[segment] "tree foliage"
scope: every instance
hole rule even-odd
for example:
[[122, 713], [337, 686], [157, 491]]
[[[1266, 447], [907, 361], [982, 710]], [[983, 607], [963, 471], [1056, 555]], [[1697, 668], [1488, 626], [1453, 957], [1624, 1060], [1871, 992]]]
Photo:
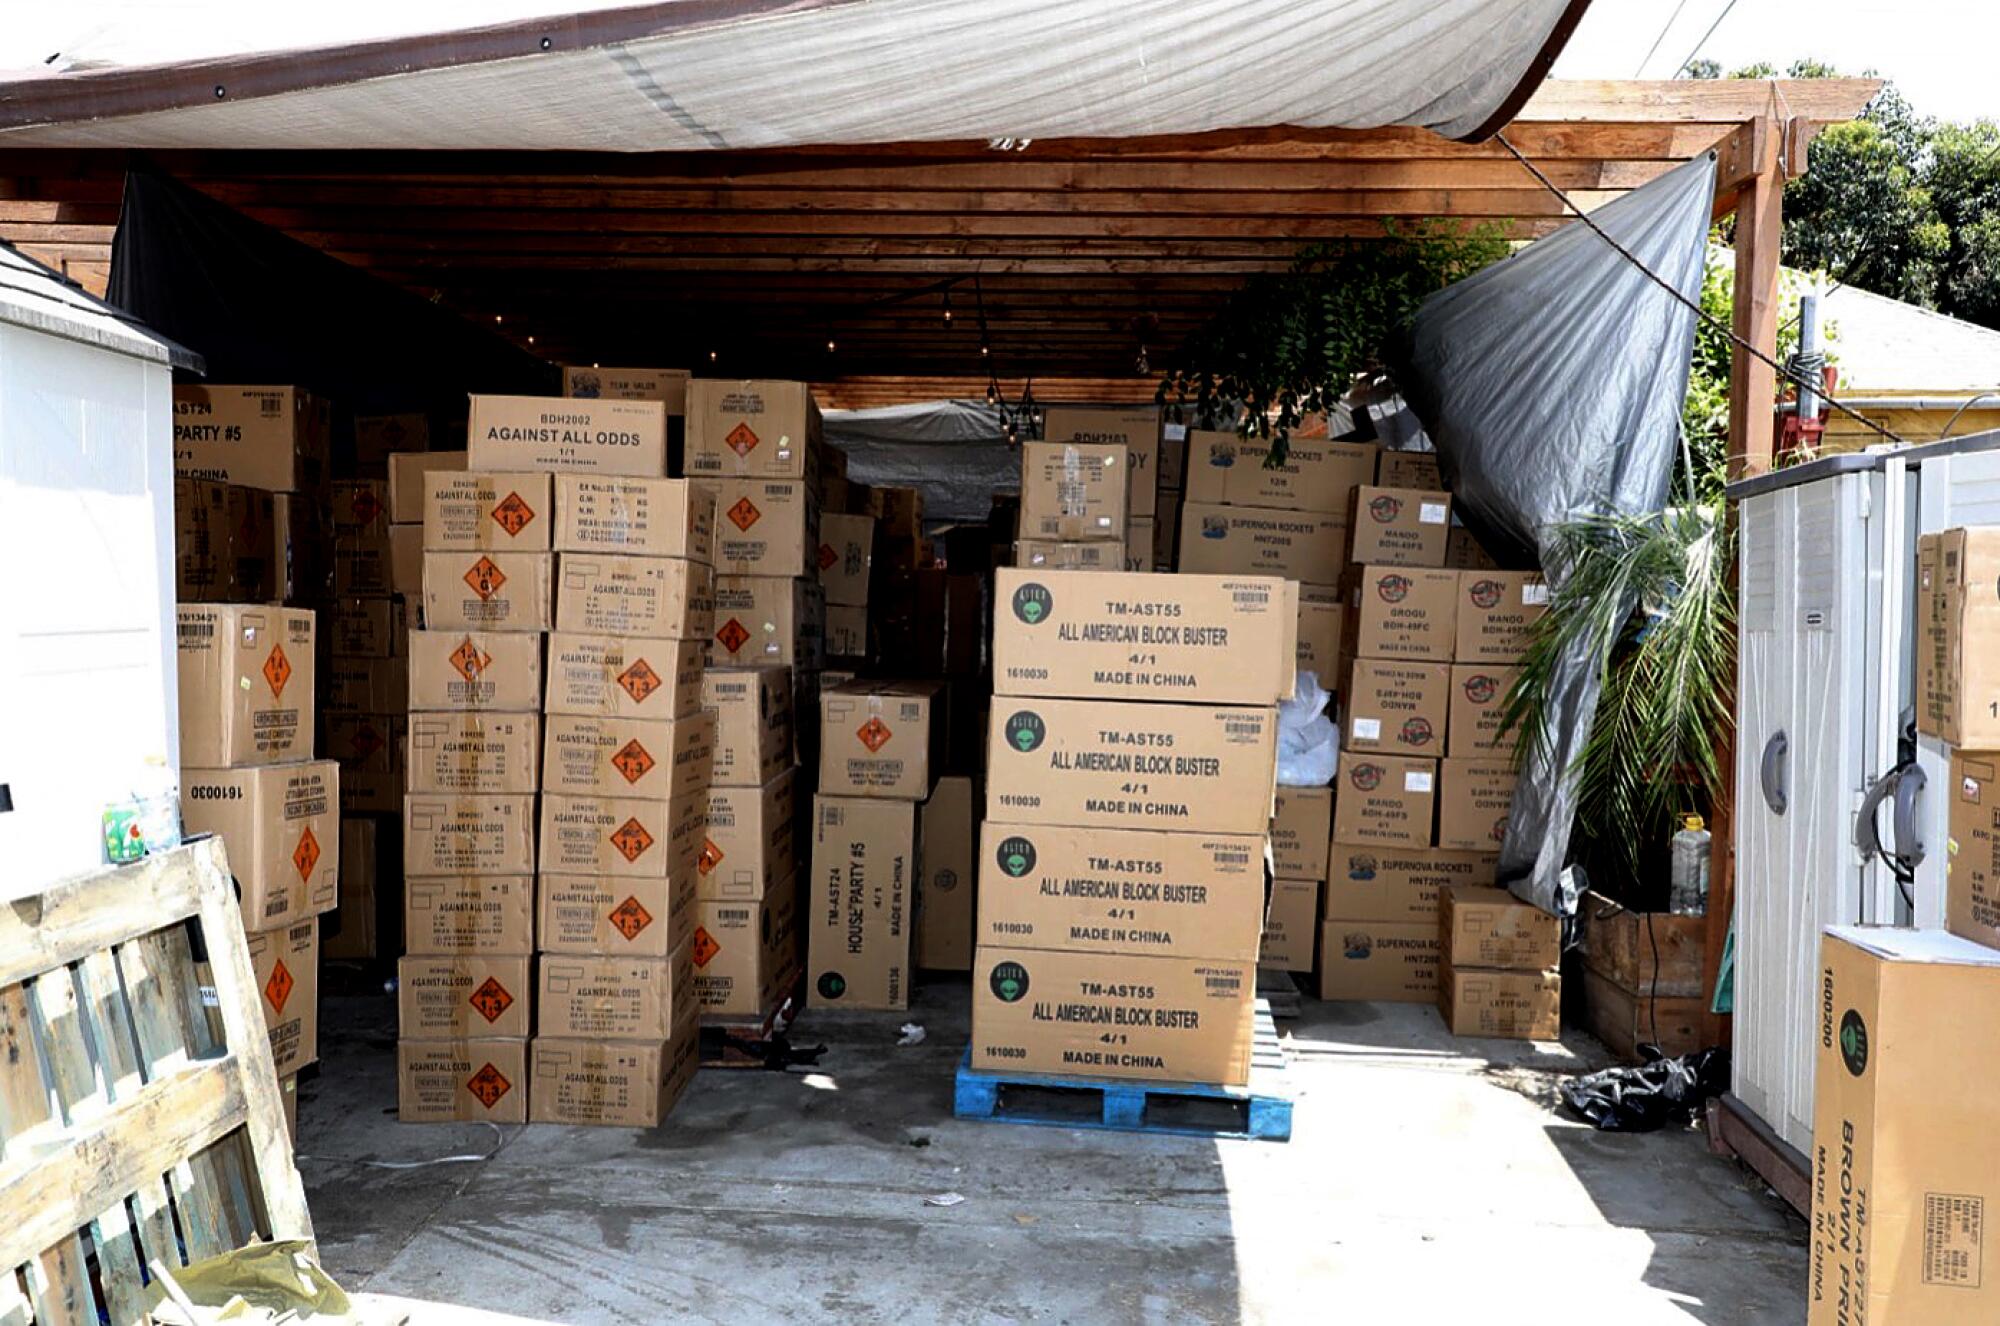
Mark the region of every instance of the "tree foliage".
[[[1699, 301], [1707, 319], [1697, 321], [1688, 389], [1683, 403], [1682, 424], [1692, 454], [1695, 477], [1695, 498], [1704, 499], [1718, 495], [1726, 478], [1730, 376], [1734, 346], [1721, 328], [1730, 326], [1733, 310], [1734, 267], [1718, 233], [1712, 236]], [[1799, 339], [1799, 304], [1801, 295], [1825, 281], [1822, 276], [1781, 268], [1777, 358], [1783, 363], [1797, 350]], [[1838, 325], [1832, 320], [1821, 321], [1820, 344], [1830, 361], [1837, 362]], [[1778, 385], [1781, 395], [1788, 385], [1781, 380]]]

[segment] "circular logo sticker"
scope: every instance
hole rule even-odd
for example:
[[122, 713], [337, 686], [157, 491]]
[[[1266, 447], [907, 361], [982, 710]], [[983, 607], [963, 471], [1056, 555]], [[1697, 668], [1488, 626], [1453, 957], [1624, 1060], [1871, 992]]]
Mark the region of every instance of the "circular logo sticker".
[[1052, 607], [1052, 596], [1045, 586], [1036, 582], [1028, 582], [1018, 587], [1012, 598], [1012, 610], [1018, 620], [1029, 625], [1037, 625], [1046, 619]]
[[1843, 1014], [1839, 1031], [1839, 1044], [1843, 1062], [1852, 1076], [1861, 1077], [1866, 1070], [1869, 1051], [1868, 1033], [1863, 1020], [1857, 1010], [1849, 1009]]
[[1397, 574], [1385, 575], [1378, 583], [1377, 591], [1380, 598], [1389, 603], [1399, 603], [1405, 599], [1411, 587], [1412, 582], [1409, 578]]
[[1468, 586], [1468, 597], [1475, 606], [1483, 610], [1492, 608], [1500, 602], [1504, 590], [1500, 583], [1490, 579], [1479, 579]]
[[1399, 731], [1399, 743], [1408, 746], [1417, 747], [1426, 746], [1431, 743], [1435, 735], [1432, 725], [1425, 718], [1413, 716], [1405, 721]]
[[1001, 1001], [1007, 1003], [1017, 1002], [1026, 994], [1029, 987], [1029, 974], [1022, 964], [1012, 961], [1003, 961], [993, 968], [989, 981], [992, 992]]
[[1364, 792], [1373, 790], [1380, 785], [1384, 772], [1383, 767], [1368, 763], [1358, 763], [1351, 769], [1350, 780], [1356, 789]]
[[1377, 860], [1372, 855], [1356, 853], [1349, 860], [1348, 878], [1359, 882], [1372, 881], [1377, 875]]
[[1504, 842], [1506, 834], [1509, 817], [1504, 815], [1496, 818], [1490, 834], [1492, 840], [1496, 842]]
[[929, 887], [936, 892], [950, 892], [956, 888], [958, 881], [956, 872], [948, 868], [941, 868], [929, 879]]
[[1034, 868], [1037, 858], [1034, 843], [1022, 836], [1015, 835], [1004, 839], [996, 849], [996, 863], [1005, 874], [1013, 878], [1022, 878]]
[[1482, 706], [1489, 703], [1497, 696], [1498, 682], [1496, 678], [1488, 674], [1475, 674], [1465, 679], [1462, 691], [1469, 702]]
[[831, 1000], [842, 998], [848, 988], [845, 979], [839, 972], [829, 971], [822, 974], [817, 982], [817, 991], [824, 998]]
[[1373, 498], [1369, 505], [1370, 516], [1378, 523], [1389, 523], [1399, 515], [1403, 505], [1401, 499], [1385, 494]]
[[1046, 731], [1044, 721], [1033, 711], [1018, 711], [1008, 719], [1004, 730], [1007, 744], [1016, 751], [1026, 754], [1035, 750], [1043, 743]]

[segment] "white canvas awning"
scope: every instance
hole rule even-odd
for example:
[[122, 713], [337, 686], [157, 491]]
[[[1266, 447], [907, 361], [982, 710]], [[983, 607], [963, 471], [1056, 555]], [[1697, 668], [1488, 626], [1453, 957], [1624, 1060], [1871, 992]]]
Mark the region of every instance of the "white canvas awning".
[[1426, 127], [1453, 139], [1491, 133], [1531, 94], [1589, 0], [793, 0], [686, 0], [616, 8], [541, 0], [308, 6], [245, 0], [127, 6], [82, 0], [0, 34], [0, 147], [552, 149], [650, 152], [948, 140], [1128, 137], [1280, 125], [1322, 128]]

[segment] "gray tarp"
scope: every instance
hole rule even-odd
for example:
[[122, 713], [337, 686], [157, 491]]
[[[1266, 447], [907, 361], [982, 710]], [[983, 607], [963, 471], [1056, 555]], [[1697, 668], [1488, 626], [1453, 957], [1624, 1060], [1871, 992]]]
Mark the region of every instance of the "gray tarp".
[[864, 410], [824, 412], [825, 440], [846, 453], [849, 478], [876, 486], [914, 487], [923, 492], [927, 521], [985, 521], [994, 493], [1020, 491], [1020, 454], [1004, 440], [997, 410], [981, 402], [948, 400]]
[[[1668, 495], [1692, 353], [1695, 316], [1582, 223], [1573, 223], [1424, 302], [1397, 382], [1435, 444], [1456, 511], [1504, 565], [1541, 566], [1557, 586], [1566, 572], [1551, 556], [1552, 527], [1588, 513], [1646, 514], [1662, 509]], [[1560, 665], [1546, 741], [1523, 770], [1501, 855], [1500, 880], [1518, 896], [1553, 913], [1574, 911], [1559, 885], [1577, 800], [1572, 765], [1594, 719], [1604, 659], [1577, 654]], [[1592, 212], [1592, 219], [1640, 261], [1692, 301], [1699, 298], [1716, 167], [1710, 153]]]

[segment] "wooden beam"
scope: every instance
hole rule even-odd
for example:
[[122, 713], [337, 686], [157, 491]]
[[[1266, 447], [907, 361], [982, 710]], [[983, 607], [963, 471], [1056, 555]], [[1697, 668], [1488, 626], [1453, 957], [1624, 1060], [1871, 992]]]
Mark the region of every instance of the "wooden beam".
[[[1783, 182], [1777, 168], [1778, 133], [1775, 124], [1767, 123], [1764, 129], [1751, 134], [1759, 154], [1751, 163], [1749, 178], [1737, 190], [1732, 328], [1736, 336], [1765, 355], [1775, 359], [1776, 349]], [[1728, 464], [1731, 479], [1766, 473], [1772, 464], [1776, 391], [1775, 370], [1739, 347], [1731, 358], [1729, 447]]]
[[1531, 121], [1710, 122], [1739, 123], [1758, 116], [1795, 117], [1824, 122], [1843, 122], [1857, 117], [1884, 85], [1878, 78], [1746, 80], [1726, 79], [1618, 80], [1550, 80], [1544, 83], [1515, 119]]

